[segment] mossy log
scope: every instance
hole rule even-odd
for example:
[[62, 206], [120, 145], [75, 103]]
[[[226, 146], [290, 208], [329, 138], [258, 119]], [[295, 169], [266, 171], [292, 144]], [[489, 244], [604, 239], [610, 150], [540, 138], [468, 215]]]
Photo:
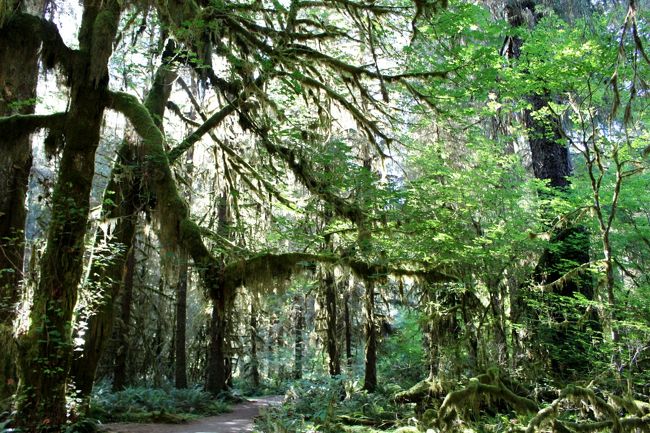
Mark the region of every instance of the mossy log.
[[[557, 421], [565, 426], [569, 425], [565, 422], [557, 420], [560, 404], [566, 401], [572, 401], [577, 402], [586, 401], [597, 416], [601, 417], [606, 415], [609, 419], [605, 424], [601, 423], [573, 423], [573, 430], [578, 431], [595, 431], [604, 428], [611, 428], [612, 433], [618, 433], [623, 432], [621, 422], [615, 409], [590, 389], [573, 385], [571, 385], [562, 390], [559, 397], [555, 400], [549, 406], [538, 411], [537, 415], [531, 419], [526, 429], [526, 433], [533, 433], [541, 427], [545, 423]], [[587, 430], [580, 430], [583, 428], [587, 428]], [[590, 424], [592, 427], [586, 427]]]
[[435, 378], [428, 378], [417, 383], [407, 390], [395, 394], [394, 399], [396, 403], [419, 403], [431, 397], [441, 397], [446, 392], [445, 385], [439, 379], [434, 377]]
[[624, 396], [608, 395], [608, 403], [618, 410], [624, 410], [631, 414], [642, 417], [650, 414], [650, 403], [641, 401], [635, 399], [630, 396]]
[[[627, 397], [610, 396], [611, 405], [591, 389], [574, 385], [567, 386], [551, 404], [540, 409], [537, 403], [530, 399], [517, 395], [503, 383], [493, 371], [470, 379], [469, 384], [463, 388], [449, 393], [445, 398], [438, 412], [437, 426], [443, 431], [448, 431], [457, 416], [474, 405], [479, 397], [497, 398], [503, 400], [518, 414], [535, 413], [526, 426], [516, 430], [524, 433], [534, 433], [541, 430], [546, 425], [552, 425], [553, 432], [593, 432], [606, 430], [616, 433], [638, 430], [650, 433], [650, 405]], [[585, 406], [594, 414], [596, 420], [581, 422], [561, 420], [562, 408], [565, 404]], [[411, 391], [415, 396], [424, 389], [421, 382]], [[621, 417], [624, 411], [631, 415]]]
[[531, 399], [517, 395], [504, 385], [496, 372], [490, 372], [471, 379], [466, 387], [449, 393], [445, 398], [440, 408], [439, 413], [438, 422], [441, 427], [447, 427], [462, 410], [467, 408], [481, 396], [499, 399], [503, 400], [517, 412], [522, 413], [536, 413], [538, 410], [538, 405]]

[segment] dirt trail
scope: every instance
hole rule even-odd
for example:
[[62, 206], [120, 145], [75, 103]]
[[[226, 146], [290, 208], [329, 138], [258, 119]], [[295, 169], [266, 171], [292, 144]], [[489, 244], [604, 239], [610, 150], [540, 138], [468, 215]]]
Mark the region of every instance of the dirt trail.
[[117, 433], [229, 433], [252, 432], [253, 428], [253, 418], [257, 416], [260, 408], [275, 404], [282, 403], [283, 396], [271, 396], [251, 399], [249, 401], [232, 406], [232, 412], [216, 416], [208, 417], [200, 419], [184, 424], [147, 424], [119, 423], [107, 424], [104, 426], [106, 431]]

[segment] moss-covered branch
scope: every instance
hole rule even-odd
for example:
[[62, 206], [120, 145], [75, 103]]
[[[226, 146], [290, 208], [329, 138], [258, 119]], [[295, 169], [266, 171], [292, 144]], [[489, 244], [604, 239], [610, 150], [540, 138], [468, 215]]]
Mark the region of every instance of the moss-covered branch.
[[186, 151], [214, 128], [220, 124], [225, 118], [236, 111], [240, 106], [241, 101], [239, 98], [225, 106], [220, 110], [211, 116], [200, 126], [173, 149], [169, 153], [169, 161], [173, 163]]
[[[559, 396], [549, 405], [540, 409], [536, 401], [517, 395], [501, 381], [498, 375], [493, 372], [488, 372], [470, 380], [469, 384], [463, 388], [449, 393], [445, 398], [438, 412], [438, 425], [443, 431], [451, 427], [452, 423], [460, 413], [469, 408], [482, 396], [501, 399], [507, 403], [516, 412], [520, 414], [535, 414], [521, 431], [527, 433], [534, 433], [541, 430], [545, 425], [553, 424], [553, 431], [593, 432], [607, 429], [615, 433], [630, 431], [637, 428], [647, 430], [650, 425], [650, 414], [645, 411], [645, 406], [634, 403], [630, 406], [619, 397], [612, 399], [619, 410], [607, 402], [590, 389], [573, 385], [569, 385], [561, 391]], [[567, 403], [578, 406], [587, 406], [599, 421], [577, 422], [560, 419], [561, 409]], [[411, 394], [418, 396], [424, 392], [430, 392], [422, 383], [417, 389], [411, 390], [399, 398], [408, 402]], [[633, 414], [633, 416], [621, 417], [620, 412], [624, 409]]]
[[336, 257], [328, 255], [322, 255], [303, 253], [295, 253], [275, 254], [269, 253], [258, 255], [231, 263], [226, 266], [224, 272], [224, 284], [230, 290], [234, 290], [241, 286], [247, 285], [258, 286], [278, 278], [288, 279], [295, 273], [313, 269], [316, 263], [337, 263]]
[[200, 228], [190, 219], [189, 209], [179, 192], [171, 172], [168, 158], [164, 148], [164, 137], [145, 106], [138, 101], [136, 97], [125, 93], [111, 92], [109, 96], [108, 107], [125, 115], [143, 141], [142, 146], [144, 158], [143, 176], [149, 189], [155, 193], [157, 206], [156, 210], [161, 226], [160, 235], [163, 248], [173, 249], [179, 244], [188, 251], [194, 261], [208, 291], [215, 298], [218, 294], [221, 265], [212, 255], [202, 240]]
[[432, 279], [432, 281], [452, 281], [454, 278], [436, 270], [408, 270], [403, 268], [377, 264], [369, 264], [348, 258], [330, 254], [290, 253], [264, 253], [228, 264], [225, 268], [224, 273], [225, 286], [229, 291], [245, 285], [258, 285], [279, 278], [289, 279], [293, 274], [312, 269], [316, 263], [328, 265], [337, 265], [344, 266], [352, 270], [358, 277], [366, 279], [375, 279], [379, 276], [386, 276], [390, 275], [397, 276], [409, 275]]
[[[209, 130], [208, 134], [213, 141], [218, 144], [224, 152], [236, 171], [241, 175], [241, 179], [255, 192], [261, 193], [258, 189], [245, 174], [240, 172], [240, 166], [250, 175], [261, 182], [267, 192], [271, 194], [281, 203], [291, 209], [295, 209], [295, 205], [289, 200], [282, 195], [280, 191], [274, 186], [233, 149]], [[196, 111], [204, 122], [208, 121], [208, 117], [204, 114], [200, 105], [183, 79], [180, 76], [177, 81], [183, 87]], [[179, 108], [171, 108], [179, 117], [184, 118]], [[183, 119], [187, 121], [190, 119]]]
[[540, 289], [544, 291], [552, 291], [563, 288], [566, 284], [574, 280], [582, 275], [591, 271], [595, 267], [601, 267], [605, 264], [603, 260], [597, 260], [584, 263], [572, 269], [557, 279], [547, 284], [539, 286]]
[[380, 73], [375, 70], [369, 69], [363, 66], [358, 66], [350, 64], [307, 46], [299, 44], [292, 44], [286, 48], [283, 54], [292, 54], [303, 57], [310, 60], [315, 60], [326, 64], [336, 69], [350, 74], [356, 76], [363, 76], [374, 79], [389, 82], [397, 82], [405, 79], [412, 78], [428, 79], [433, 78], [445, 78], [449, 75], [450, 71], [435, 71], [407, 72], [396, 74], [386, 74]]
[[361, 208], [355, 204], [335, 194], [329, 184], [319, 179], [314, 173], [307, 162], [300, 157], [294, 150], [275, 144], [264, 131], [258, 130], [262, 143], [266, 149], [271, 155], [276, 156], [283, 160], [289, 167], [300, 182], [313, 194], [332, 206], [335, 212], [339, 217], [344, 218], [355, 224], [365, 218]]
[[396, 403], [419, 403], [425, 400], [431, 396], [442, 396], [445, 391], [445, 385], [437, 378], [433, 377], [420, 381], [407, 390], [395, 394], [394, 399]]
[[30, 134], [40, 129], [62, 130], [66, 117], [66, 113], [55, 113], [47, 115], [39, 115], [35, 114], [23, 115], [20, 114], [7, 117], [0, 117], [0, 136], [2, 139], [0, 142], [3, 146], [7, 143], [11, 143], [21, 136]]
[[42, 44], [41, 54], [44, 64], [47, 69], [51, 69], [58, 65], [62, 68], [66, 77], [70, 78], [77, 53], [66, 45], [61, 37], [57, 27], [54, 23], [33, 15], [25, 13], [16, 13], [9, 16], [9, 17], [0, 28], [0, 39], [10, 35], [14, 39], [16, 34], [31, 38], [35, 36], [41, 40]]

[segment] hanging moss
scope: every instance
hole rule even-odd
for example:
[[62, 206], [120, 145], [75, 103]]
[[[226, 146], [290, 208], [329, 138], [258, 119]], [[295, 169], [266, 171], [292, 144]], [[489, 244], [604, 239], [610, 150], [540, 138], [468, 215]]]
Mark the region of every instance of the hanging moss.
[[[4, 16], [4, 23], [2, 22], [3, 18], [0, 16], [0, 39], [10, 44], [15, 44], [23, 46], [27, 43], [42, 43], [41, 56], [44, 65], [46, 69], [51, 70], [56, 66], [60, 66], [69, 82], [72, 74], [72, 66], [77, 55], [75, 51], [66, 46], [60, 35], [57, 27], [55, 24], [44, 19], [27, 13], [12, 13], [14, 14]], [[7, 2], [0, 0], [0, 14], [2, 14], [3, 5], [7, 6]]]
[[315, 270], [315, 263], [337, 263], [335, 256], [310, 254], [302, 253], [287, 253], [285, 254], [263, 254], [248, 259], [237, 261], [226, 266], [224, 273], [224, 286], [229, 290], [234, 290], [241, 286], [266, 287], [272, 286], [273, 282], [279, 280], [288, 280], [293, 274]]

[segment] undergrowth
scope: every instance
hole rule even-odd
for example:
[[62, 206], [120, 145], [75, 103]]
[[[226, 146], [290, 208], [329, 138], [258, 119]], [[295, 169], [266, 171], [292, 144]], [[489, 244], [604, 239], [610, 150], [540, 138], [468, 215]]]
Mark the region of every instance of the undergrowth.
[[219, 414], [229, 411], [229, 405], [222, 400], [214, 398], [211, 394], [196, 388], [166, 390], [162, 389], [130, 388], [117, 392], [112, 392], [101, 388], [94, 393], [89, 414], [89, 417], [97, 419], [102, 422], [134, 422], [181, 423], [199, 417]]
[[265, 409], [256, 421], [256, 433], [310, 433], [314, 432], [337, 433], [349, 432], [360, 433], [391, 432], [399, 430], [413, 415], [409, 410], [395, 404], [392, 397], [399, 387], [393, 386], [385, 386], [370, 394], [361, 390], [359, 383], [350, 381], [343, 377], [336, 378], [322, 378], [309, 381], [305, 380], [295, 382], [286, 393], [284, 405]]

